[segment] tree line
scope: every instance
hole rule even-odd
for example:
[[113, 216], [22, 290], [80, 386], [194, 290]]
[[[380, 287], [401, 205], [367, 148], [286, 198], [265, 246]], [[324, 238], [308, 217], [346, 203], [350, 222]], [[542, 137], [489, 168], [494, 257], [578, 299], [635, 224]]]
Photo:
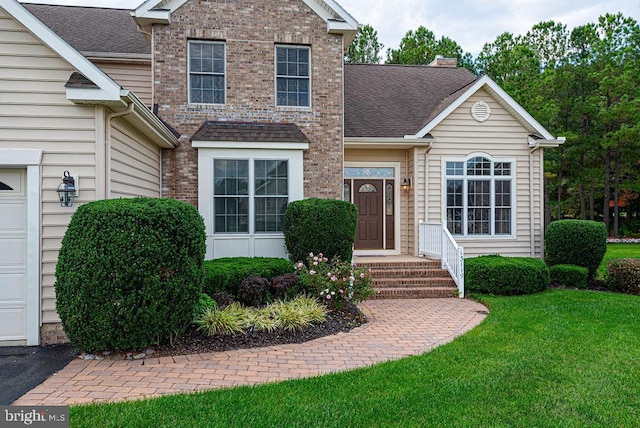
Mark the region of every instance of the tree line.
[[[397, 49], [387, 49], [385, 63], [390, 64], [429, 64], [437, 55], [457, 59], [459, 65], [478, 75], [488, 75], [554, 135], [566, 136], [566, 143], [556, 149], [547, 149], [545, 160], [546, 225], [555, 219], [574, 218], [603, 221], [612, 236], [640, 235], [640, 27], [637, 21], [621, 14], [605, 14], [594, 23], [589, 23], [569, 30], [566, 25], [552, 21], [539, 22], [522, 36], [504, 32], [492, 42], [486, 43], [477, 57], [465, 52], [457, 42], [445, 36], [437, 38], [434, 33], [423, 26], [407, 32]], [[345, 62], [380, 63], [383, 46], [378, 41], [376, 29], [366, 24], [360, 30], [345, 57]]]

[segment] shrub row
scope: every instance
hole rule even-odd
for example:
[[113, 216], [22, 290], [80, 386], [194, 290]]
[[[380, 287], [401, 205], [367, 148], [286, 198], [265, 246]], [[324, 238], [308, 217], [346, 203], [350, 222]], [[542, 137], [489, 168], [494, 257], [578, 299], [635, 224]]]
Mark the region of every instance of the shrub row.
[[534, 258], [514, 257], [505, 257], [497, 255], [486, 255], [465, 260], [465, 286], [468, 292], [498, 295], [518, 295], [535, 293], [543, 291], [548, 287], [550, 280], [548, 267], [542, 260]]
[[258, 257], [254, 258], [246, 257], [233, 257], [216, 259], [204, 262], [204, 276], [203, 291], [211, 296], [220, 292], [226, 292], [231, 294], [237, 298], [240, 293], [240, 287], [244, 279], [251, 277], [262, 277], [272, 281], [274, 277], [294, 272], [294, 265], [291, 261], [280, 258], [276, 258]]

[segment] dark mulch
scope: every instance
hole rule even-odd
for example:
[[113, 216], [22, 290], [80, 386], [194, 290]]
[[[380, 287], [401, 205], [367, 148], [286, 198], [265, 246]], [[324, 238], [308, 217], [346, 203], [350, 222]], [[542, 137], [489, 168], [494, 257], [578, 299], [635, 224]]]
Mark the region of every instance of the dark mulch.
[[223, 351], [267, 346], [292, 343], [301, 343], [318, 338], [343, 332], [347, 332], [367, 322], [366, 318], [356, 306], [352, 305], [341, 310], [329, 312], [325, 322], [314, 324], [304, 329], [291, 331], [281, 330], [270, 332], [249, 331], [245, 334], [238, 334], [231, 336], [220, 334], [208, 337], [201, 333], [194, 327], [190, 328], [187, 332], [175, 340], [172, 344], [166, 343], [161, 345], [153, 346], [153, 357]]

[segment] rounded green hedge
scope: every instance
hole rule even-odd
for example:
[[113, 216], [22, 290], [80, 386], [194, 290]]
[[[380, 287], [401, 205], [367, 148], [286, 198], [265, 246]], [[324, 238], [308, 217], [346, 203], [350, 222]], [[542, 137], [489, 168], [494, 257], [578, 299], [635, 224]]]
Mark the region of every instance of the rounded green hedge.
[[551, 284], [569, 288], [580, 288], [578, 289], [586, 288], [588, 284], [588, 269], [580, 266], [563, 264], [554, 265], [549, 268]]
[[322, 253], [327, 257], [332, 258], [336, 257], [344, 261], [352, 261], [353, 247], [358, 216], [358, 210], [356, 205], [346, 201], [314, 198], [302, 200], [291, 202], [286, 209], [283, 229], [286, 247], [292, 261], [297, 262], [307, 260], [310, 253], [318, 254]]
[[63, 240], [56, 268], [56, 308], [70, 342], [83, 351], [141, 349], [181, 332], [190, 322], [201, 292], [205, 249], [205, 232], [202, 218], [193, 206], [173, 199], [132, 198], [98, 201], [85, 204], [79, 207], [71, 219]]
[[203, 291], [211, 296], [220, 292], [226, 292], [238, 297], [239, 295], [239, 287], [244, 279], [254, 276], [266, 278], [270, 280], [278, 276], [294, 272], [294, 265], [291, 261], [281, 258], [255, 257], [231, 257], [211, 260], [204, 262], [204, 276]]
[[559, 220], [553, 222], [549, 225], [545, 234], [545, 260], [549, 266], [561, 264], [571, 264], [588, 268], [589, 279], [594, 278], [606, 251], [607, 232], [604, 223], [580, 220]]
[[505, 257], [497, 255], [489, 255], [465, 259], [465, 287], [467, 292], [497, 295], [520, 295], [536, 293], [543, 291], [548, 287], [550, 280], [548, 267], [542, 260], [535, 258], [513, 257]]

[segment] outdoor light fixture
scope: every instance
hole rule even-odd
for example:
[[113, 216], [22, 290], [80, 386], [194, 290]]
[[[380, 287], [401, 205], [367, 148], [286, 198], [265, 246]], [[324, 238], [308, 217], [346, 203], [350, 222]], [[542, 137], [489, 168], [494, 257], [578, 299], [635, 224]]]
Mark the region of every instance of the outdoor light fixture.
[[75, 179], [70, 175], [69, 171], [65, 171], [63, 175], [62, 182], [59, 186], [57, 190], [61, 206], [64, 207], [72, 207], [76, 194]]
[[403, 192], [407, 192], [411, 189], [412, 185], [412, 178], [410, 177], [408, 178], [404, 178], [401, 185], [401, 189]]

